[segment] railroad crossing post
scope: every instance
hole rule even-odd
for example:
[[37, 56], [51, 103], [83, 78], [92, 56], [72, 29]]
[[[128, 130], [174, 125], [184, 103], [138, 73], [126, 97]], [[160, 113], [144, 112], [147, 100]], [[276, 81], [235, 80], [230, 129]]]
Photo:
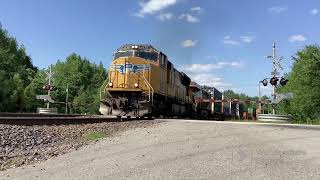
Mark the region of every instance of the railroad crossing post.
[[[277, 76], [276, 75], [277, 70], [275, 66], [275, 46], [276, 48], [275, 43], [274, 41], [273, 46], [273, 51], [272, 55], [273, 61], [273, 70], [274, 74], [273, 72], [273, 77]], [[274, 101], [276, 97], [275, 96], [275, 85], [273, 85], [272, 92], [273, 99]], [[273, 105], [273, 115], [275, 115], [275, 109]]]
[[[49, 67], [48, 82], [49, 87], [50, 87], [51, 86], [52, 72], [52, 63]], [[50, 103], [48, 100], [47, 105], [47, 109], [51, 108], [50, 107]], [[50, 96], [50, 92], [51, 92], [50, 88], [49, 88], [48, 93], [48, 96]]]
[[[273, 42], [272, 49], [272, 56], [269, 56], [267, 57], [272, 59], [273, 67], [273, 71], [271, 73], [272, 77], [275, 78], [276, 78], [277, 75], [279, 75], [279, 73], [278, 69], [283, 69], [281, 65], [282, 57], [280, 58], [277, 57], [276, 52], [276, 44], [277, 43]], [[276, 85], [273, 85], [272, 88], [272, 96], [273, 102], [276, 98], [276, 92], [275, 94], [276, 89]], [[275, 116], [275, 114], [276, 113], [274, 105], [272, 105], [272, 112]]]
[[239, 100], [236, 104], [236, 112], [238, 119], [240, 119], [240, 115], [239, 106]]
[[223, 103], [224, 99], [224, 95], [222, 94], [221, 107], [221, 112], [223, 115], [224, 111], [224, 101]]
[[261, 96], [261, 81], [259, 81], [259, 100], [258, 107], [259, 111], [258, 112], [260, 115], [262, 113], [262, 109], [261, 100], [262, 99]]
[[214, 94], [211, 98], [211, 113], [213, 116], [214, 112]]

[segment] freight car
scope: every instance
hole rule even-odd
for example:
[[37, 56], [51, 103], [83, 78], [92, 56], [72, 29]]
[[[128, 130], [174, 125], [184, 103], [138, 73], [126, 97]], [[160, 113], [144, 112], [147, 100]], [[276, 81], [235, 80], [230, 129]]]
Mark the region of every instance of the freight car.
[[222, 116], [221, 109], [221, 103], [213, 103], [209, 101], [202, 101], [205, 100], [222, 100], [222, 93], [215, 88], [214, 87], [202, 86], [198, 85], [195, 81], [190, 83], [189, 88], [193, 89], [197, 89], [194, 94], [194, 105], [195, 105], [194, 109], [195, 113], [193, 113], [197, 116], [192, 116], [193, 118], [200, 119], [206, 119], [210, 118], [211, 119], [213, 118], [221, 120]]
[[[126, 44], [121, 47], [114, 53], [114, 57], [108, 72], [108, 78], [103, 85], [101, 89], [101, 96], [100, 113], [106, 115], [135, 117], [168, 116], [176, 116], [189, 117], [193, 115], [197, 112], [196, 102], [196, 95], [201, 89], [191, 86], [191, 79], [184, 73], [177, 70], [165, 54], [150, 45], [140, 44]], [[210, 110], [210, 107], [202, 109]]]

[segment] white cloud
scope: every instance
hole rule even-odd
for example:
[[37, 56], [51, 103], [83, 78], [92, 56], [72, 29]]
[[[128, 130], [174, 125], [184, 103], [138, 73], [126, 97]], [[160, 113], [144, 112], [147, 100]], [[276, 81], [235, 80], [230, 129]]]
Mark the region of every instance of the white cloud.
[[183, 14], [179, 16], [179, 19], [181, 19], [191, 23], [196, 23], [200, 21], [198, 18], [188, 13], [184, 14]]
[[275, 14], [281, 13], [287, 11], [288, 9], [288, 7], [286, 6], [274, 6], [276, 7], [272, 7], [268, 9], [269, 12]]
[[134, 14], [139, 17], [144, 17], [145, 14], [153, 14], [162, 10], [166, 8], [175, 4], [176, 4], [177, 0], [150, 0], [146, 2], [140, 2], [139, 4], [141, 8], [138, 13]]
[[240, 68], [244, 67], [244, 64], [241, 62], [234, 61], [232, 62], [220, 62], [213, 64], [187, 64], [180, 67], [181, 70], [184, 71], [192, 73], [209, 72], [213, 71], [211, 70], [226, 68]]
[[171, 13], [162, 13], [158, 15], [158, 19], [160, 19], [162, 21], [169, 20], [173, 19], [174, 15]]
[[193, 7], [189, 10], [192, 12], [201, 12], [202, 10], [202, 8], [198, 6], [194, 7]]
[[255, 37], [251, 36], [240, 36], [240, 40], [241, 38], [242, 42], [247, 43], [252, 43], [254, 41]]
[[300, 34], [296, 35], [293, 35], [289, 37], [289, 41], [292, 42], [303, 42], [307, 40], [307, 39], [304, 35]]
[[240, 42], [237, 41], [230, 38], [232, 37], [229, 36], [225, 36], [223, 40], [223, 43], [227, 45], [232, 45], [237, 46], [235, 45], [240, 45]]
[[240, 43], [245, 43], [249, 44], [253, 42], [255, 38], [254, 36], [244, 35], [246, 36], [241, 36], [240, 35], [239, 40], [234, 40], [236, 39], [231, 38], [231, 36], [225, 36], [222, 41], [223, 43], [227, 45], [231, 45], [236, 46], [242, 44]]
[[212, 73], [213, 72], [217, 72], [213, 70], [221, 69], [240, 68], [244, 67], [243, 63], [239, 61], [235, 61], [231, 62], [222, 61], [217, 63], [211, 64], [188, 64], [180, 66], [178, 69], [184, 72], [194, 81], [201, 85], [205, 85], [214, 87], [221, 91], [234, 88], [232, 83], [226, 82], [225, 81], [221, 76], [217, 76]]
[[318, 9], [312, 9], [312, 11], [311, 9], [309, 13], [312, 15], [316, 15], [320, 12], [319, 11]]
[[232, 88], [232, 84], [224, 81], [223, 78], [215, 76], [216, 75], [206, 73], [192, 74], [192, 73], [187, 75], [194, 81], [200, 85], [204, 85], [217, 88], [218, 90], [222, 91], [226, 89], [230, 89], [231, 86]]
[[186, 40], [182, 42], [181, 45], [185, 48], [190, 48], [196, 46], [198, 42], [197, 40]]

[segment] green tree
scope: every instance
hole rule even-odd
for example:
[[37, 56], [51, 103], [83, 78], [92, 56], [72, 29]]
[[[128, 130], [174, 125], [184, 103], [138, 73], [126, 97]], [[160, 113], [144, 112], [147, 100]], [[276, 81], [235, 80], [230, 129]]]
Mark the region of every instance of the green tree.
[[37, 97], [35, 96], [45, 94], [47, 93], [41, 88], [46, 84], [45, 79], [45, 77], [46, 75], [44, 70], [39, 70], [30, 84], [26, 87], [24, 91], [25, 101], [25, 108], [27, 112], [35, 112], [37, 107], [42, 107], [44, 106], [44, 102], [35, 98]]
[[239, 94], [236, 93], [232, 90], [225, 90], [223, 93], [225, 99], [231, 100], [234, 99], [239, 99]]
[[[65, 106], [66, 90], [68, 85], [69, 99], [69, 103], [71, 103], [71, 109], [72, 113], [93, 114], [97, 114], [99, 109], [100, 97], [99, 90], [102, 84], [106, 78], [106, 71], [101, 63], [98, 65], [92, 63], [87, 59], [73, 53], [69, 56], [63, 61], [58, 60], [56, 64], [53, 66], [52, 71], [54, 72], [54, 76], [53, 85], [57, 87], [57, 90], [51, 93], [52, 97], [57, 103], [52, 105], [58, 108], [60, 112], [65, 112]], [[35, 94], [46, 93], [46, 92], [42, 90], [42, 86], [46, 84], [44, 80], [44, 71], [39, 71], [38, 73], [30, 85], [25, 89], [25, 94], [28, 100], [32, 105], [28, 106], [28, 109], [34, 111], [36, 107], [39, 107], [39, 100], [34, 100]]]
[[[228, 100], [239, 99], [237, 100], [243, 101], [243, 100], [258, 101], [259, 99], [259, 97], [257, 96], [252, 96], [252, 97], [247, 95], [244, 93], [237, 93], [232, 90], [226, 90], [222, 93], [224, 94], [224, 98]], [[252, 108], [256, 108], [256, 104], [254, 103], [251, 103], [247, 104], [243, 104], [243, 108], [245, 109]], [[270, 99], [266, 96], [264, 96], [260, 99], [265, 100]], [[268, 107], [264, 107], [263, 109], [267, 108]]]
[[289, 101], [284, 101], [279, 105], [279, 109], [284, 112], [292, 114], [296, 119], [302, 119], [306, 120], [311, 119], [320, 119], [320, 62], [320, 47], [317, 45], [310, 45], [297, 52], [293, 58], [293, 62], [294, 61], [292, 70], [287, 76], [289, 80], [286, 86], [277, 89], [277, 91], [281, 93], [286, 92], [292, 92], [294, 96], [293, 100]]
[[32, 80], [37, 70], [37, 68], [32, 65], [31, 58], [27, 55], [23, 46], [18, 44], [16, 40], [12, 37], [10, 37], [6, 30], [5, 31], [0, 24], [0, 111], [14, 112], [18, 111], [22, 111], [25, 109], [24, 94], [24, 89]]

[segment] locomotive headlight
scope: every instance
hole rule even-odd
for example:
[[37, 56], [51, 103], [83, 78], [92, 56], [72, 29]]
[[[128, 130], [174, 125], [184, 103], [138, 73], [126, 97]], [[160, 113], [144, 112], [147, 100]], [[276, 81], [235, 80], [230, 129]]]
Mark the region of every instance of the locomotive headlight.
[[113, 83], [111, 82], [109, 82], [108, 85], [109, 87], [113, 87]]
[[139, 86], [138, 82], [137, 84], [136, 82], [134, 85], [135, 88], [138, 88]]

